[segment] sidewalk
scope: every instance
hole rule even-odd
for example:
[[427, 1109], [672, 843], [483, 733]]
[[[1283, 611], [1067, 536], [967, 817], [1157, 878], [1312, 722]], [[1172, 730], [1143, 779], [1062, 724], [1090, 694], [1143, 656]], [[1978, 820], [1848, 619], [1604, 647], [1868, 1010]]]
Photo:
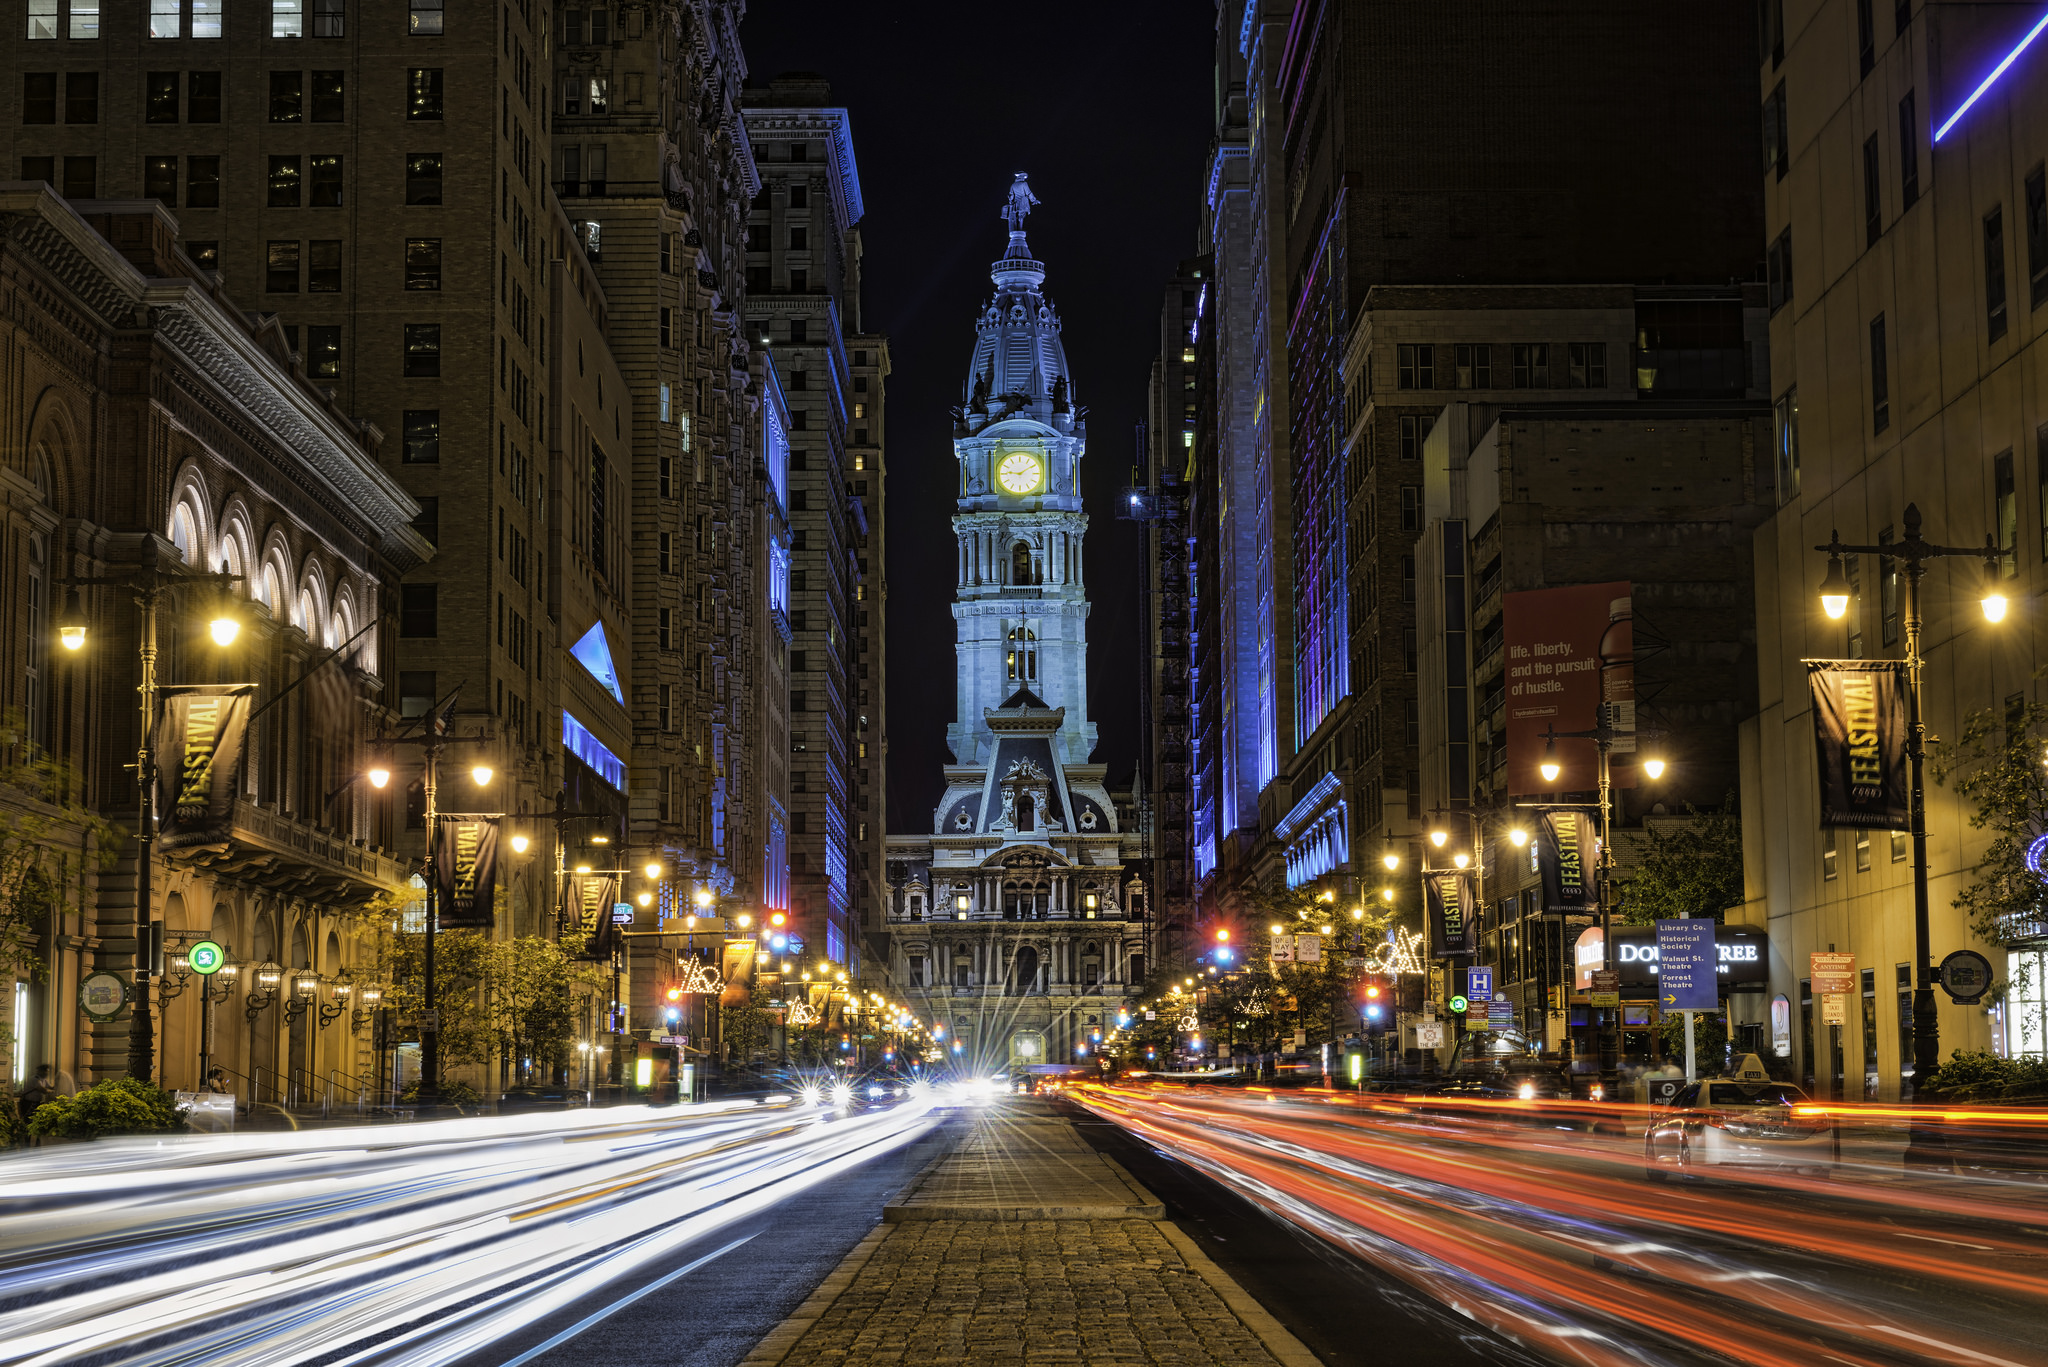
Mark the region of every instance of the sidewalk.
[[741, 1367], [867, 1367], [871, 1364], [1159, 1364], [1163, 1367], [1317, 1367], [1314, 1357], [1163, 1216], [1161, 1203], [1111, 1161], [1098, 1155], [1045, 1103], [1019, 1099], [981, 1112], [961, 1146], [926, 1169], [884, 1213], [885, 1222], [863, 1240], [799, 1310], [757, 1345]]

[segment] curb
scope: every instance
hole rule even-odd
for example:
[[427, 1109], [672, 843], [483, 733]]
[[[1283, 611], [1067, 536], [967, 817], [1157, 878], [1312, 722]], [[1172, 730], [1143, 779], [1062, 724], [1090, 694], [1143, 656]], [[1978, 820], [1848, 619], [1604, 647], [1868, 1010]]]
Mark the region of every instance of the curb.
[[819, 1285], [800, 1307], [773, 1329], [741, 1360], [739, 1367], [777, 1367], [805, 1333], [817, 1323], [851, 1284], [878, 1247], [893, 1232], [887, 1223], [878, 1226], [862, 1239]]
[[1170, 1221], [1160, 1221], [1158, 1227], [1191, 1269], [1214, 1289], [1230, 1311], [1251, 1331], [1270, 1355], [1284, 1367], [1323, 1367], [1319, 1359], [1204, 1253], [1189, 1236]]

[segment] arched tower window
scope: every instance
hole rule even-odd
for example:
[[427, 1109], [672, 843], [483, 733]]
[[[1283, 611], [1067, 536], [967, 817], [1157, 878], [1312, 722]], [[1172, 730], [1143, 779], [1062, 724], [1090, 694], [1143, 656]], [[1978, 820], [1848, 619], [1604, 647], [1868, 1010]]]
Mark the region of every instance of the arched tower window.
[[170, 526], [170, 538], [180, 557], [186, 564], [194, 564], [199, 551], [197, 526], [190, 508], [181, 501], [173, 510]]
[[1021, 682], [1035, 682], [1037, 678], [1037, 638], [1034, 630], [1026, 626], [1018, 626], [1007, 631], [1008, 651], [1008, 676], [1010, 680]]
[[1029, 545], [1023, 541], [1019, 541], [1014, 544], [1011, 555], [1011, 581], [1013, 585], [1026, 586], [1041, 582]]

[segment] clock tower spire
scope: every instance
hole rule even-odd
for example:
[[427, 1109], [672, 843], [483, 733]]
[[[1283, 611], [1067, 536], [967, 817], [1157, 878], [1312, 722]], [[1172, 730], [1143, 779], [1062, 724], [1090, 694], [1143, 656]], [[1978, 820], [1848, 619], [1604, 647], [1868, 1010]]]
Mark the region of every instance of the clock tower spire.
[[1089, 611], [1082, 574], [1082, 543], [1086, 528], [1078, 472], [1085, 447], [1085, 411], [1076, 405], [1057, 315], [1043, 293], [1045, 266], [1032, 257], [1023, 223], [1039, 202], [1020, 172], [1009, 189], [1001, 214], [1009, 229], [1006, 252], [990, 268], [995, 293], [976, 319], [976, 344], [953, 431], [959, 483], [954, 525], [958, 546], [956, 601], [957, 713], [947, 739], [957, 764], [988, 763], [995, 738], [986, 712], [1017, 704], [1065, 713], [1058, 731], [1061, 763], [1086, 764], [1096, 745], [1096, 729], [1087, 716], [1086, 623]]

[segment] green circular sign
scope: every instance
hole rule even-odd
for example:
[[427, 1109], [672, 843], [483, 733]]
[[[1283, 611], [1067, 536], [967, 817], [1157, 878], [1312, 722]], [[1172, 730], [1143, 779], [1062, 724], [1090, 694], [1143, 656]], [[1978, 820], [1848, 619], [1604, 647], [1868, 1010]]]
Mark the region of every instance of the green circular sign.
[[1462, 995], [1454, 995], [1449, 1002], [1449, 1010], [1456, 1014], [1464, 1014], [1468, 1009], [1469, 1003], [1466, 997]]
[[217, 943], [207, 939], [192, 945], [187, 954], [188, 963], [192, 971], [203, 976], [209, 976], [219, 971], [226, 964], [226, 951]]

